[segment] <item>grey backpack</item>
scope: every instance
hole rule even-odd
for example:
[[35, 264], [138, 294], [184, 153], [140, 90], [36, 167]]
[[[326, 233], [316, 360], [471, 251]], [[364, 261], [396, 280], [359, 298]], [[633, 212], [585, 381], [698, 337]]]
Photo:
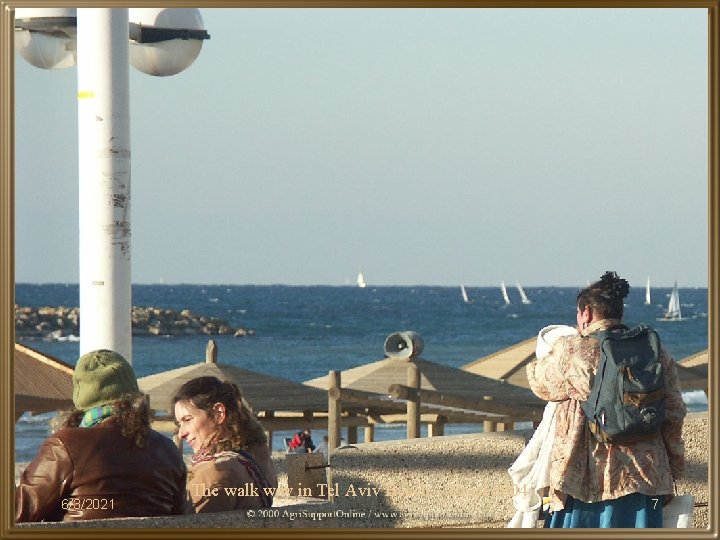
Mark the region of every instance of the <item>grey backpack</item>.
[[601, 353], [590, 395], [586, 401], [581, 403], [591, 430], [598, 440], [607, 443], [627, 443], [650, 438], [659, 432], [665, 417], [664, 371], [660, 359], [660, 341], [656, 332], [644, 324], [631, 329], [620, 325], [591, 335], [599, 341]]

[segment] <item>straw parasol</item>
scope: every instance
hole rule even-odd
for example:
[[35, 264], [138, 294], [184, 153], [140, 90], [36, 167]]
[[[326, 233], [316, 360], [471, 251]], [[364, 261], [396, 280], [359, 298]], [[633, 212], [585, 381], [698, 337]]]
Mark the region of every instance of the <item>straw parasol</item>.
[[[537, 338], [528, 339], [464, 365], [461, 369], [483, 376], [499, 379], [524, 388], [530, 388], [526, 373], [526, 366], [536, 359], [535, 350]], [[707, 349], [677, 362], [676, 367], [681, 386], [684, 391], [695, 390], [706, 390], [708, 385], [707, 378], [708, 353]]]
[[708, 348], [687, 357], [679, 361], [677, 365], [678, 374], [680, 379], [681, 386], [683, 390], [704, 390], [707, 396], [708, 384]]
[[45, 354], [24, 345], [15, 342], [14, 362], [15, 422], [19, 419], [25, 411], [35, 414], [73, 408], [73, 385], [72, 381], [73, 367], [50, 355]]
[[461, 367], [461, 369], [481, 376], [504, 380], [511, 384], [525, 388], [529, 388], [525, 367], [532, 361], [536, 359], [535, 352], [537, 341], [537, 337], [533, 337], [471, 362]]
[[238, 385], [247, 404], [256, 414], [261, 411], [327, 411], [328, 403], [327, 393], [311, 387], [285, 379], [255, 372], [230, 365], [218, 363], [212, 339], [208, 346], [208, 353], [204, 362], [194, 364], [140, 378], [138, 382], [141, 391], [149, 395], [151, 408], [170, 412], [172, 398], [179, 386], [192, 379], [204, 376], [214, 376], [223, 381], [228, 380]]
[[[420, 388], [446, 395], [455, 402], [485, 400], [491, 413], [501, 404], [507, 415], [526, 416], [530, 410], [534, 414], [546, 404], [527, 389], [495, 379], [448, 366], [413, 356], [406, 358], [400, 358], [390, 355], [384, 359], [343, 371], [340, 375], [342, 388], [364, 392], [387, 395], [391, 385], [406, 385], [408, 368], [410, 362], [416, 365], [420, 374]], [[324, 389], [328, 389], [328, 377], [319, 377], [304, 382], [308, 385]], [[474, 405], [473, 410], [479, 410]]]

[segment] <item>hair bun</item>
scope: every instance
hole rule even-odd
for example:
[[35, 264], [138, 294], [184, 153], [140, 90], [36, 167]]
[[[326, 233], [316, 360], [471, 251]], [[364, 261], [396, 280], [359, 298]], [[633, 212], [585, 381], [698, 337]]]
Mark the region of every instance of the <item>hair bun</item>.
[[600, 287], [605, 291], [600, 295], [612, 300], [621, 300], [628, 296], [630, 288], [627, 280], [619, 277], [615, 271], [607, 271], [601, 278], [599, 282]]

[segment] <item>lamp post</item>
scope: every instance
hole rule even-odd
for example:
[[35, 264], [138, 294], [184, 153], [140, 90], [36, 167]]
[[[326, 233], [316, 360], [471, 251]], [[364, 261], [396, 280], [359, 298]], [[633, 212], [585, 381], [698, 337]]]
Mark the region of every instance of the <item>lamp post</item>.
[[[50, 69], [69, 67], [77, 60], [78, 72], [79, 241], [80, 335], [80, 354], [102, 348], [115, 350], [132, 363], [131, 292], [131, 241], [130, 210], [131, 162], [129, 104], [129, 62], [145, 73], [163, 76], [178, 73], [193, 63], [201, 50], [202, 40], [210, 38], [202, 27], [202, 19], [197, 9], [168, 8], [164, 9], [82, 8], [76, 9], [16, 9], [16, 46], [20, 55], [35, 66]], [[130, 59], [130, 39], [134, 48]]]
[[131, 358], [131, 295], [130, 156], [128, 9], [86, 8], [78, 10], [77, 45], [79, 60], [77, 65], [78, 85], [79, 231], [80, 331], [80, 354], [105, 347], [115, 351], [127, 359]]

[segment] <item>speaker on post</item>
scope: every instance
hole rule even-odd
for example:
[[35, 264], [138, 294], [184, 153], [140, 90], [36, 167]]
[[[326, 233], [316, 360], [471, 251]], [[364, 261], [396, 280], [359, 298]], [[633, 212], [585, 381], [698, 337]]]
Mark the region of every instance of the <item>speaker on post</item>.
[[400, 360], [409, 360], [420, 355], [424, 347], [424, 343], [422, 337], [418, 333], [410, 331], [400, 331], [392, 334], [387, 337], [384, 344], [384, 351], [387, 357]]

